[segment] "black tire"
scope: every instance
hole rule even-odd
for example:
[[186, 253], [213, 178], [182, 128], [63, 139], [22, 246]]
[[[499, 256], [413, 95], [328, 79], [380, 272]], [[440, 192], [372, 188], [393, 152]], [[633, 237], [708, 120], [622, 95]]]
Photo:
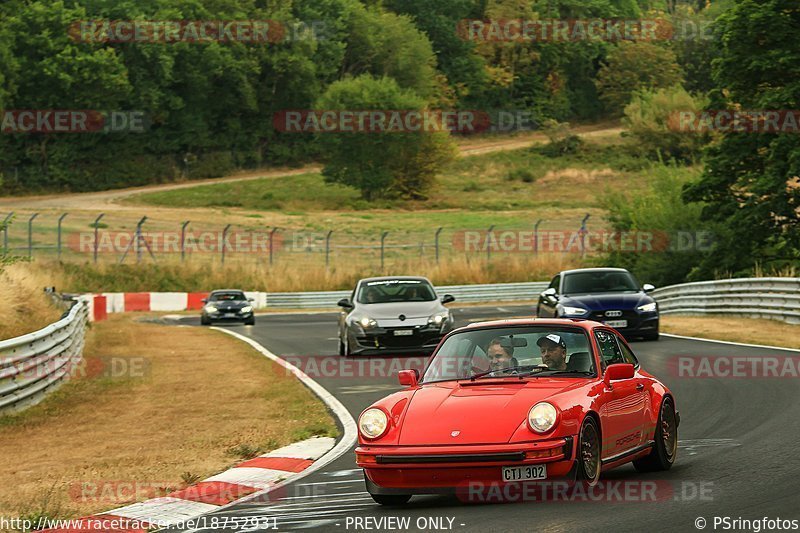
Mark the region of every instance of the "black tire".
[[602, 443], [600, 431], [596, 421], [593, 417], [587, 416], [582, 423], [578, 441], [578, 445], [576, 453], [576, 461], [577, 481], [592, 486], [596, 485], [599, 482], [601, 470], [601, 459]]
[[349, 348], [349, 344], [348, 335], [345, 331], [344, 341], [340, 340], [339, 344], [340, 344], [339, 350], [340, 356], [347, 357], [351, 355], [351, 352]]
[[341, 337], [341, 335], [340, 334], [338, 343], [339, 345], [339, 356], [345, 356], [345, 347]]
[[670, 469], [674, 462], [677, 452], [678, 435], [677, 430], [677, 419], [673, 403], [671, 398], [667, 397], [662, 401], [654, 437], [655, 444], [649, 455], [634, 461], [633, 464], [637, 472], [665, 471]]
[[649, 341], [658, 341], [660, 336], [659, 332], [657, 330], [655, 333], [651, 333], [644, 336], [644, 340]]
[[206, 326], [207, 326], [211, 325], [211, 321], [206, 317], [205, 316], [201, 316], [201, 325]]
[[536, 316], [537, 318], [541, 318], [541, 312], [540, 307], [537, 303], [536, 312]]
[[401, 506], [406, 504], [410, 499], [412, 495], [382, 495], [374, 494], [370, 493], [370, 495], [376, 503], [385, 506]]
[[252, 318], [245, 320], [244, 324], [247, 325], [254, 326], [255, 324], [255, 319], [253, 316]]

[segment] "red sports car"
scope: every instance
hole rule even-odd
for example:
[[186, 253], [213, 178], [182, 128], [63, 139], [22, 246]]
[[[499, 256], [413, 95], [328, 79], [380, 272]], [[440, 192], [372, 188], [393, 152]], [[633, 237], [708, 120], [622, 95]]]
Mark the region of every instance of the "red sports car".
[[377, 402], [364, 411], [358, 419], [359, 445], [356, 450], [357, 465], [364, 469], [367, 489], [378, 504], [403, 505], [415, 494], [455, 493], [467, 483], [501, 484], [558, 479], [576, 480], [587, 486], [597, 485], [601, 472], [632, 461], [637, 471], [669, 470], [676, 457], [679, 419], [673, 395], [663, 383], [642, 369], [629, 345], [617, 331], [597, 322], [573, 319], [523, 319], [477, 323], [448, 333], [431, 357], [421, 379], [414, 369], [399, 372], [400, 383], [408, 387]]

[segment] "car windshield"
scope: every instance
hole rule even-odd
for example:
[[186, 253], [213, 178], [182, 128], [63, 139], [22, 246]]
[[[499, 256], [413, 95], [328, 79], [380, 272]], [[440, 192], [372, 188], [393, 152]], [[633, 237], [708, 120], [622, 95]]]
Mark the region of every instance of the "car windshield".
[[464, 331], [450, 336], [436, 353], [423, 374], [422, 382], [431, 382], [468, 379], [509, 378], [527, 376], [568, 377], [595, 376], [595, 367], [588, 338], [582, 328], [535, 326], [515, 326], [517, 327], [479, 329]]
[[630, 273], [621, 271], [593, 271], [567, 274], [564, 279], [563, 290], [563, 294], [576, 294], [599, 293], [639, 291], [640, 289], [637, 282]]
[[427, 281], [423, 280], [391, 279], [393, 280], [382, 280], [370, 281], [362, 283], [357, 296], [357, 302], [364, 304], [374, 304], [398, 302], [429, 301], [435, 300], [436, 296], [432, 286]]
[[214, 293], [210, 295], [209, 301], [242, 301], [246, 299], [244, 293], [237, 291], [228, 292]]

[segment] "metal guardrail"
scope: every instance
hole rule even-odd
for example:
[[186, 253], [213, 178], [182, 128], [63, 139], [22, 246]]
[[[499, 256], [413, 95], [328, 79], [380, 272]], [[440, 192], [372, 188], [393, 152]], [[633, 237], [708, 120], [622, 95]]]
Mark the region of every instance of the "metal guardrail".
[[0, 342], [0, 412], [18, 410], [35, 404], [69, 377], [71, 371], [81, 361], [88, 318], [88, 301], [79, 298], [62, 319], [35, 332]]
[[[451, 294], [459, 303], [473, 303], [499, 301], [504, 302], [534, 300], [538, 298], [540, 292], [547, 288], [548, 282], [526, 282], [522, 283], [515, 283], [472, 285], [440, 286], [435, 287], [438, 295]], [[266, 293], [266, 306], [272, 308], [334, 308], [340, 299], [350, 296], [351, 291], [346, 290], [342, 291], [309, 292], [295, 293]]]
[[794, 324], [800, 323], [800, 278], [744, 278], [680, 284], [656, 289], [652, 294], [659, 304], [659, 309], [662, 314], [727, 314], [759, 318], [766, 318]]

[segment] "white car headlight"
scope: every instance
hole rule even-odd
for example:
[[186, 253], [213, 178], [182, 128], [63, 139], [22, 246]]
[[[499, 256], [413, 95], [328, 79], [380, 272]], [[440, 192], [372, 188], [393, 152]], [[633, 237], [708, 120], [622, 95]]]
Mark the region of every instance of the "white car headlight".
[[448, 312], [438, 313], [431, 315], [428, 319], [428, 323], [434, 325], [439, 326], [448, 319]]
[[242, 313], [248, 313], [253, 311], [253, 307], [249, 305], [248, 306], [244, 306], [241, 310]]
[[551, 404], [547, 402], [540, 402], [532, 407], [528, 415], [528, 422], [531, 429], [538, 433], [546, 433], [554, 427], [558, 419], [558, 413], [555, 407]]
[[645, 304], [637, 307], [637, 309], [641, 312], [653, 312], [657, 310], [657, 306], [656, 302], [650, 302], [652, 303]]
[[386, 430], [388, 426], [388, 420], [387, 416], [382, 410], [375, 408], [370, 408], [363, 413], [359, 419], [359, 428], [363, 436], [372, 439], [380, 437]]
[[216, 307], [212, 305], [208, 305], [205, 307], [205, 311], [208, 313], [215, 313], [218, 311]]
[[585, 314], [589, 311], [579, 307], [563, 306], [562, 308], [563, 314], [570, 315], [581, 315]]
[[364, 328], [368, 328], [377, 327], [377, 321], [369, 317], [365, 316], [361, 318], [360, 318], [358, 322]]

